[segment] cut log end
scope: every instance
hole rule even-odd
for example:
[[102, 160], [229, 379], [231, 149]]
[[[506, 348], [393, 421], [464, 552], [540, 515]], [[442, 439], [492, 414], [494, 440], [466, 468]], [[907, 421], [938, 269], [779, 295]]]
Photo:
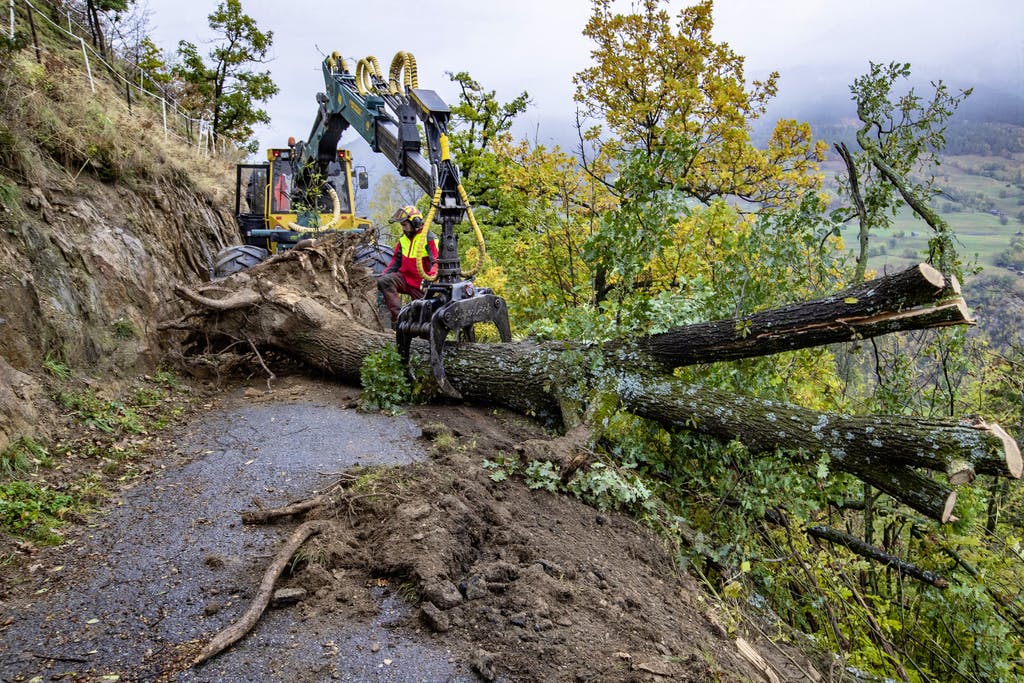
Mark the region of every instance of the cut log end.
[[[917, 269], [921, 276], [928, 282], [940, 290], [946, 288], [946, 278], [943, 273], [927, 263], [921, 263], [917, 265]], [[959, 295], [959, 290], [955, 292]]]
[[952, 485], [957, 486], [971, 483], [975, 478], [976, 474], [973, 466], [968, 462], [964, 460], [953, 460], [947, 468], [948, 481]]
[[957, 493], [954, 491], [949, 494], [946, 500], [941, 517], [941, 523], [952, 523], [959, 519], [952, 514], [957, 498]]
[[959, 298], [954, 301], [961, 314], [964, 324], [975, 325], [976, 321], [972, 316], [969, 308], [963, 298]]
[[1008, 471], [1011, 477], [1019, 479], [1024, 471], [1024, 461], [1022, 458], [1020, 449], [1016, 441], [997, 424], [988, 424], [986, 428], [998, 438], [999, 438], [1003, 445]]

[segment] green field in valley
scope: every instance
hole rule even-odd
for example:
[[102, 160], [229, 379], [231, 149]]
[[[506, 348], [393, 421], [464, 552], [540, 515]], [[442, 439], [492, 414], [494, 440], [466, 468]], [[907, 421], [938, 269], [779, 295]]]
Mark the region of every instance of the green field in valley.
[[[1024, 230], [1024, 160], [972, 155], [945, 157], [936, 171], [936, 187], [943, 193], [933, 199], [932, 205], [953, 229], [958, 241], [958, 246], [966, 266], [976, 265], [984, 270], [996, 269], [996, 258], [1009, 244], [1012, 236]], [[894, 219], [891, 227], [871, 233], [869, 267], [879, 272], [899, 270], [926, 258], [931, 228], [905, 207]], [[848, 249], [856, 249], [858, 229], [852, 224], [842, 231]]]

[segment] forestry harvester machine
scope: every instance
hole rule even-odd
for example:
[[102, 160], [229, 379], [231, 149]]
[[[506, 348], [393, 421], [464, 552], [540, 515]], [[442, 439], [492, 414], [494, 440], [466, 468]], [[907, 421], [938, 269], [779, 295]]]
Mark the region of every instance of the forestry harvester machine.
[[[418, 240], [425, 240], [431, 227], [441, 226], [436, 276], [424, 274], [424, 298], [412, 301], [401, 310], [396, 326], [396, 343], [406, 363], [414, 337], [428, 340], [432, 370], [443, 392], [458, 395], [445, 378], [441, 354], [449, 333], [473, 342], [475, 323], [493, 322], [503, 342], [512, 341], [506, 302], [489, 289], [476, 287], [471, 279], [486, 258], [483, 238], [450, 152], [448, 135], [449, 108], [434, 91], [418, 88], [415, 58], [408, 52], [396, 53], [386, 80], [375, 57], [359, 59], [354, 74], [336, 51], [321, 63], [326, 91], [316, 95], [318, 110], [308, 140], [269, 151], [266, 165], [240, 165], [236, 181], [236, 216], [247, 245], [274, 252], [325, 230], [369, 229], [370, 221], [356, 217], [352, 211], [351, 153], [336, 147], [341, 136], [350, 126], [363, 137], [373, 151], [382, 153], [403, 177], [409, 177], [432, 199]], [[478, 244], [479, 259], [473, 270], [462, 273], [455, 227], [468, 217]], [[391, 251], [378, 246], [356, 254], [356, 260], [387, 263]], [[248, 215], [240, 212], [244, 192], [249, 208]], [[357, 176], [360, 187], [366, 188], [365, 171]], [[427, 148], [423, 157], [420, 125]]]

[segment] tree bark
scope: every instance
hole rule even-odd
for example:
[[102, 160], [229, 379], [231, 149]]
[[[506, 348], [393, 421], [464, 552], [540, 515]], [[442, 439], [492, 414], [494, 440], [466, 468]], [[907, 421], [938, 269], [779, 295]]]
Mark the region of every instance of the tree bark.
[[895, 332], [962, 324], [973, 324], [960, 293], [960, 286], [954, 277], [948, 279], [928, 264], [920, 264], [901, 272], [856, 285], [819, 300], [794, 304], [737, 318], [677, 327], [667, 332], [613, 345], [613, 349], [637, 347], [667, 370], [680, 366], [774, 354], [779, 352], [869, 338]]
[[808, 536], [846, 547], [856, 554], [892, 568], [898, 573], [939, 588], [947, 588], [949, 584], [946, 578], [911, 564], [862, 541], [854, 536], [830, 527], [822, 526], [809, 526], [804, 531]]
[[[816, 460], [821, 452], [829, 455], [832, 468], [853, 474], [931, 518], [949, 522], [956, 497], [951, 489], [915, 471], [918, 467], [943, 473], [952, 486], [969, 481], [978, 473], [1020, 478], [1023, 464], [1016, 443], [997, 426], [892, 416], [850, 416], [826, 414], [790, 405], [729, 394], [684, 383], [670, 375], [674, 367], [755, 356], [922, 327], [970, 323], [956, 281], [923, 264], [903, 272], [864, 283], [824, 299], [792, 305], [739, 318], [676, 328], [663, 334], [595, 346], [562, 341], [495, 344], [450, 343], [444, 351], [446, 377], [465, 399], [500, 405], [544, 419], [561, 421], [566, 406], [583, 404], [595, 387], [615, 392], [624, 409], [673, 429], [681, 428], [744, 443], [753, 453], [778, 452], [786, 457]], [[247, 340], [282, 352], [330, 375], [357, 382], [364, 357], [393, 343], [393, 335], [369, 329], [357, 321], [377, 318], [353, 314], [361, 306], [372, 309], [372, 303], [350, 294], [362, 286], [357, 275], [346, 275], [343, 291], [335, 280], [301, 290], [276, 284], [267, 274], [319, 272], [310, 263], [327, 255], [315, 249], [310, 253], [289, 254], [198, 292], [179, 286], [179, 296], [203, 308], [202, 335]], [[598, 354], [604, 370], [590, 377], [580, 354]], [[427, 356], [426, 343], [418, 340], [413, 345], [413, 355]]]

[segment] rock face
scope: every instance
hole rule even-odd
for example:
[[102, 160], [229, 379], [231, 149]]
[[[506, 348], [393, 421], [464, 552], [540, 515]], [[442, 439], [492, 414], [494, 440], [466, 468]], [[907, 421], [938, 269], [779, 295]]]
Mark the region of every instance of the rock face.
[[133, 375], [154, 368], [161, 358], [165, 336], [156, 326], [181, 311], [172, 286], [208, 279], [214, 253], [240, 240], [231, 215], [231, 166], [223, 161], [204, 160], [204, 171], [225, 178], [216, 188], [203, 190], [181, 171], [167, 163], [108, 184], [86, 171], [75, 176], [51, 162], [40, 162], [12, 179], [0, 172], [4, 193], [0, 200], [0, 286], [0, 453], [16, 438], [46, 432], [38, 402], [48, 400], [40, 382], [42, 364], [47, 358], [59, 361], [79, 373], [96, 377]]
[[41, 385], [32, 377], [13, 368], [0, 356], [0, 453], [10, 444], [21, 437], [39, 433], [40, 427], [40, 416], [37, 406], [44, 396]]
[[208, 256], [238, 240], [227, 206], [221, 206], [167, 177], [142, 183], [109, 185], [84, 177], [72, 184], [63, 179], [48, 186], [24, 188], [22, 215], [11, 223], [0, 249], [0, 354], [15, 368], [26, 370], [36, 367], [47, 354], [72, 366], [114, 371], [135, 371], [153, 364], [159, 357], [159, 337], [155, 326], [177, 310], [176, 298], [169, 291], [174, 284], [208, 278]]

